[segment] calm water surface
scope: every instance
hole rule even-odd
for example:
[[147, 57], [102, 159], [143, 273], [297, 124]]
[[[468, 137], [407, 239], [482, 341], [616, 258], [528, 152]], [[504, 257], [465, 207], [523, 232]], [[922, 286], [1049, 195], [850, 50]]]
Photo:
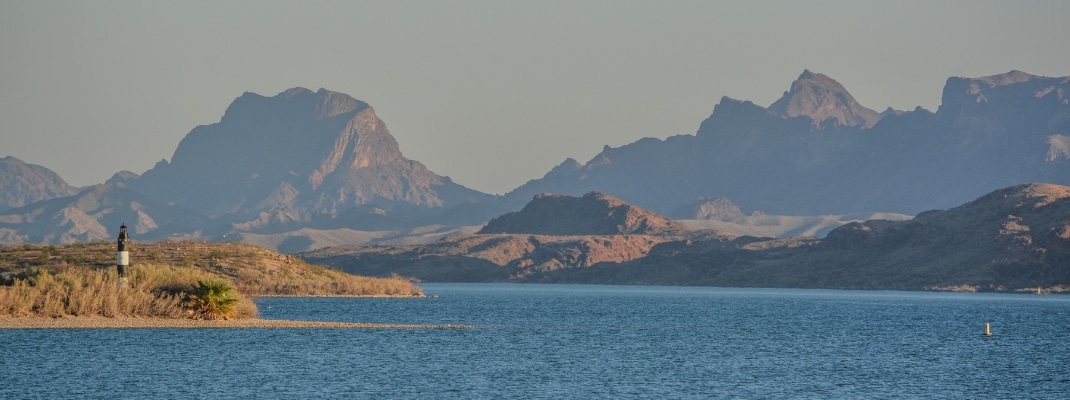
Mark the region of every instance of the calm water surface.
[[[270, 298], [258, 301], [264, 318], [370, 322], [476, 325], [468, 330], [343, 329], [256, 329], [0, 330], [0, 398], [704, 398], [1068, 398], [1070, 394], [1070, 296], [566, 285], [472, 284], [422, 284], [428, 299]], [[993, 337], [982, 336], [984, 322], [991, 322]]]

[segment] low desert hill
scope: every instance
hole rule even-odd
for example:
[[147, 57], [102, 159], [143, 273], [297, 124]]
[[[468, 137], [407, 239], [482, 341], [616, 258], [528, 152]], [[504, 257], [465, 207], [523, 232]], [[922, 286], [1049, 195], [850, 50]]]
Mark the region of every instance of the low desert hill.
[[831, 231], [825, 239], [797, 238], [780, 239], [730, 236], [708, 231], [676, 236], [628, 235], [592, 235], [566, 236], [481, 234], [452, 237], [424, 246], [327, 248], [299, 256], [356, 273], [384, 276], [395, 272], [425, 280], [485, 282], [496, 281], [595, 283], [908, 290], [1043, 291], [1070, 291], [1070, 187], [1048, 184], [1025, 184], [998, 190], [956, 208], [928, 211], [906, 221], [873, 220], [851, 223]]
[[[209, 243], [190, 241], [162, 241], [150, 243], [135, 242], [129, 245], [131, 270], [135, 270], [144, 266], [169, 267], [181, 269], [192, 269], [227, 278], [242, 293], [249, 296], [308, 295], [394, 296], [419, 296], [423, 293], [407, 279], [395, 277], [374, 278], [352, 275], [305, 262], [301, 259], [252, 245], [237, 243]], [[67, 245], [24, 245], [0, 247], [0, 286], [10, 284], [11, 280], [38, 269], [59, 272], [75, 269], [114, 269], [116, 260], [116, 244], [112, 242], [92, 242]]]
[[647, 211], [608, 195], [597, 192], [590, 192], [581, 197], [576, 197], [565, 195], [541, 194], [536, 196], [520, 211], [506, 214], [491, 220], [479, 233], [484, 234], [501, 233], [555, 235], [617, 235], [621, 234], [666, 235], [682, 233], [688, 229], [669, 218]]

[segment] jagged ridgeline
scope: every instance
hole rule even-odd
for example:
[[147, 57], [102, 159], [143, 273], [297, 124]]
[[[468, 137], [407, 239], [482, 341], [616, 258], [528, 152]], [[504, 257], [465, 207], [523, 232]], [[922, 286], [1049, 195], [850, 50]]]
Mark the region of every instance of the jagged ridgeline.
[[578, 196], [594, 189], [649, 210], [667, 215], [699, 198], [726, 198], [743, 209], [781, 215], [863, 214], [889, 212], [912, 215], [926, 210], [951, 208], [989, 192], [1014, 185], [1041, 182], [1070, 185], [1070, 77], [1048, 78], [1017, 71], [980, 78], [949, 78], [943, 90], [942, 103], [936, 112], [923, 109], [874, 111], [858, 103], [842, 84], [824, 75], [805, 70], [782, 97], [768, 107], [724, 97], [694, 135], [671, 136], [663, 140], [647, 138], [616, 148], [607, 147], [585, 164], [568, 159], [541, 179], [532, 180], [506, 195], [507, 201], [519, 208], [534, 195], [545, 192]]
[[[694, 134], [644, 139], [616, 148], [607, 147], [586, 163], [568, 159], [544, 175], [498, 197], [468, 189], [406, 157], [370, 105], [338, 92], [294, 88], [270, 97], [248, 92], [235, 99], [218, 122], [192, 128], [172, 155], [141, 175], [122, 170], [105, 184], [75, 190], [44, 167], [30, 165], [11, 157], [0, 160], [0, 243], [69, 243], [111, 239], [110, 228], [127, 222], [132, 234], [143, 242], [177, 237], [213, 241], [245, 241], [292, 253], [340, 244], [385, 245], [423, 243], [458, 234], [475, 232], [491, 219], [519, 209], [540, 192], [579, 197], [594, 190], [664, 216], [695, 215], [696, 199], [724, 199], [748, 214], [710, 214], [732, 219], [716, 226], [740, 234], [780, 234], [765, 228], [769, 215], [810, 217], [813, 228], [786, 229], [779, 232], [826, 232], [845, 221], [875, 215], [912, 215], [928, 210], [951, 208], [994, 190], [1027, 183], [1070, 184], [1070, 77], [1040, 77], [1017, 71], [977, 78], [948, 78], [938, 110], [923, 109], [875, 111], [859, 103], [838, 81], [819, 73], [804, 70], [777, 101], [766, 107], [724, 96]], [[665, 136], [667, 132], [634, 132], [635, 136]]]

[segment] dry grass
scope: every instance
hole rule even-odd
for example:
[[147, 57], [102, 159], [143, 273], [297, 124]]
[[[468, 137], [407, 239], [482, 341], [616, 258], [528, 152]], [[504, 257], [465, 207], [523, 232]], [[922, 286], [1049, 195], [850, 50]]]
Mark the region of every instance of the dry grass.
[[84, 316], [186, 318], [195, 317], [188, 303], [188, 296], [200, 280], [218, 279], [233, 284], [241, 300], [236, 304], [235, 317], [253, 317], [258, 313], [251, 297], [260, 296], [423, 296], [422, 291], [408, 280], [400, 277], [378, 278], [351, 275], [344, 272], [306, 263], [296, 258], [251, 245], [164, 241], [157, 243], [133, 244], [126, 287], [117, 289], [117, 273], [114, 266], [115, 244], [104, 242], [58, 246], [25, 245], [0, 247], [0, 316]]
[[[155, 265], [138, 265], [128, 275], [123, 288], [119, 288], [116, 270], [87, 267], [72, 267], [56, 273], [43, 269], [33, 269], [13, 278], [11, 286], [0, 288], [0, 315], [17, 316], [49, 316], [54, 317], [75, 316], [191, 318], [188, 296], [199, 279], [211, 279], [213, 275], [197, 270]], [[248, 296], [241, 296], [234, 316], [239, 318], [256, 317], [256, 305]]]

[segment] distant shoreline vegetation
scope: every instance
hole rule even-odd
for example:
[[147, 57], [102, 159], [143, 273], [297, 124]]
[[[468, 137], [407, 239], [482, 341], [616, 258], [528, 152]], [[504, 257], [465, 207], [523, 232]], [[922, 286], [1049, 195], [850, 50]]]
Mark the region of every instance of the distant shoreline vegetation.
[[258, 313], [253, 297], [286, 296], [338, 296], [423, 297], [421, 289], [402, 277], [379, 278], [351, 275], [344, 272], [306, 263], [298, 259], [251, 245], [236, 243], [164, 242], [132, 245], [131, 262], [121, 289], [115, 265], [115, 244], [107, 242], [81, 243], [62, 246], [48, 245], [21, 245], [0, 247], [0, 316], [14, 317], [41, 316], [55, 318], [81, 316], [208, 319], [256, 318]]

